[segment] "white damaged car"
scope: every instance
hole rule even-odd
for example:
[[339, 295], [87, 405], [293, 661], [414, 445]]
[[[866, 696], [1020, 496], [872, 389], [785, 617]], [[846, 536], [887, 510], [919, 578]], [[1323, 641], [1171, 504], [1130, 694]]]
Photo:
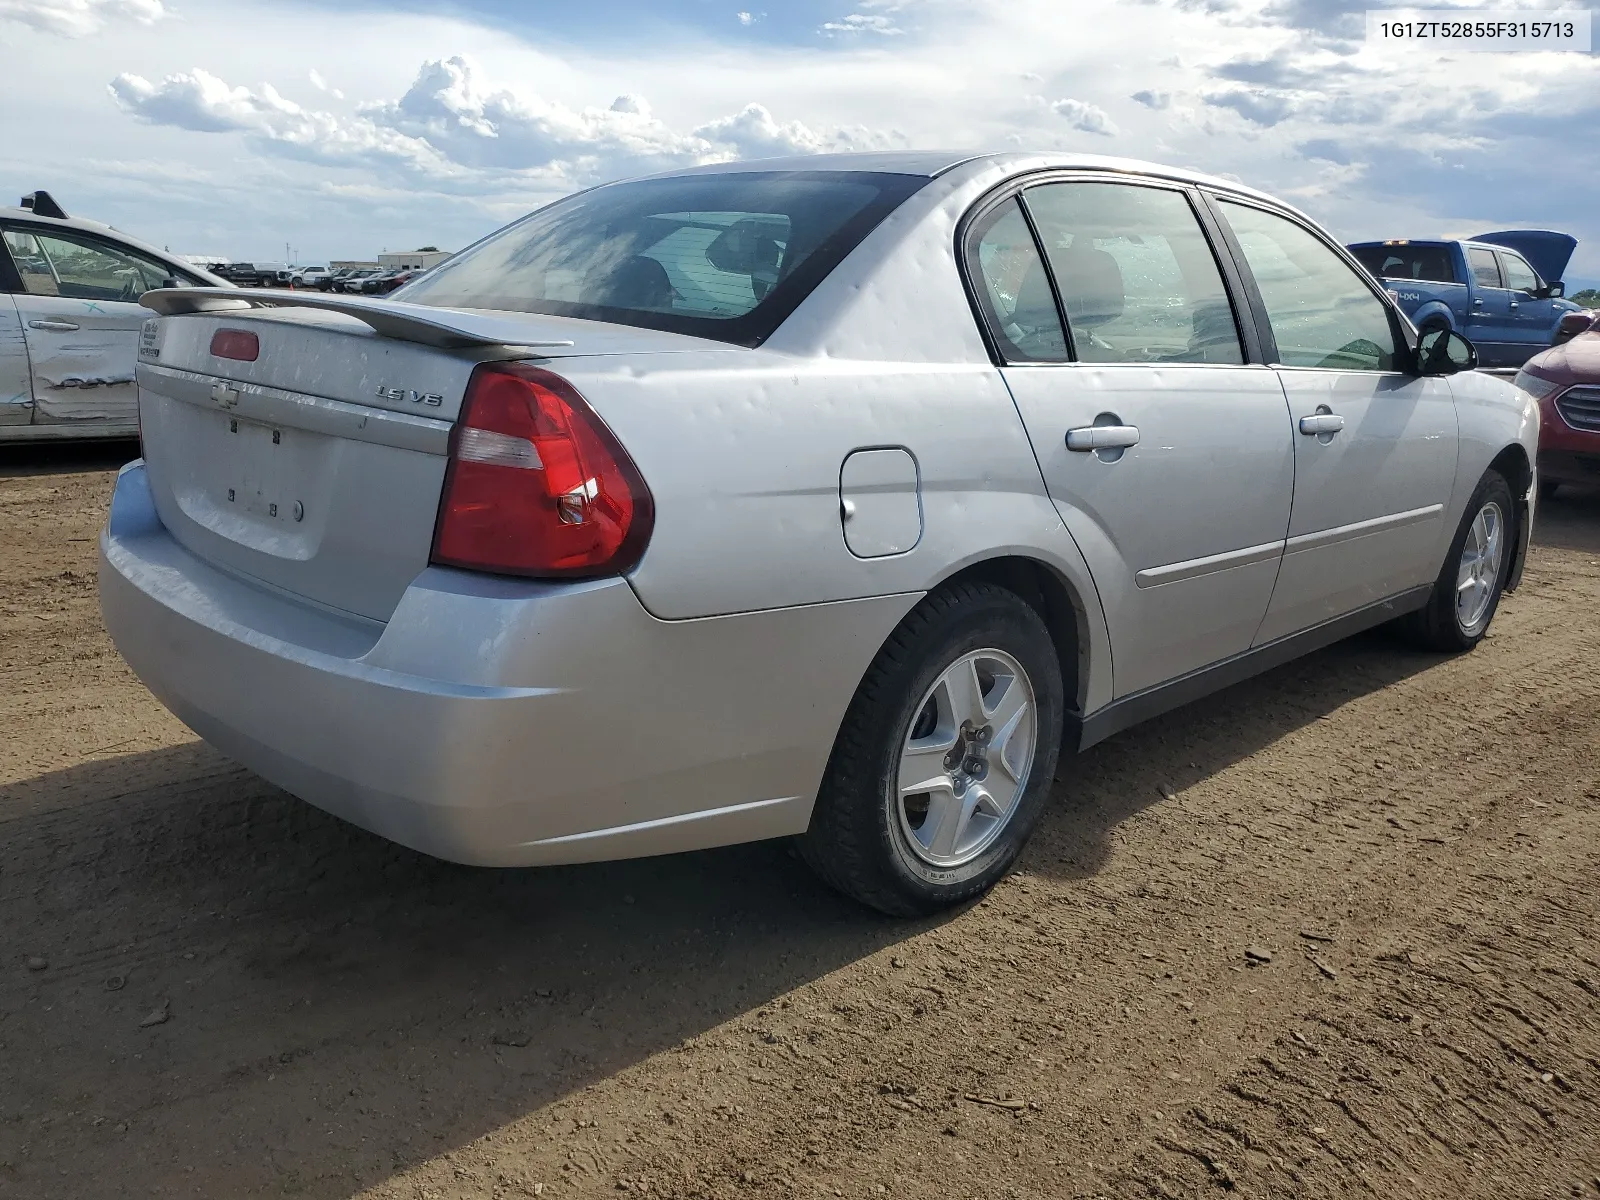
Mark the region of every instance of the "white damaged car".
[[149, 312], [138, 304], [143, 292], [164, 287], [230, 287], [225, 281], [189, 262], [96, 222], [69, 217], [47, 192], [33, 192], [17, 207], [0, 207], [0, 440], [133, 437], [137, 431], [135, 370], [139, 332]]

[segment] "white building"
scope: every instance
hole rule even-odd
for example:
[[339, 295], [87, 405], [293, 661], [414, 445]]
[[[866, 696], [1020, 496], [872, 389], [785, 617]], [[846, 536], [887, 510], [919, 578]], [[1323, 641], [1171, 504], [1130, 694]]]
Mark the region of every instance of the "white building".
[[444, 252], [432, 247], [425, 247], [418, 250], [403, 252], [382, 253], [378, 257], [378, 266], [388, 269], [429, 269], [450, 257], [453, 252]]

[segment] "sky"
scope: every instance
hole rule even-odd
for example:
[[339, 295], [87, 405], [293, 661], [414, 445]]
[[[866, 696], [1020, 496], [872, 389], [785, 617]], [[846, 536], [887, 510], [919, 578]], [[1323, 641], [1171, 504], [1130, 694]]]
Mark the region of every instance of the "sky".
[[[1331, 0], [776, 0], [270, 0], [0, 0], [1, 201], [44, 187], [67, 208], [183, 254], [314, 262], [434, 245], [452, 251], [576, 187], [694, 163], [846, 149], [1044, 149], [1126, 155], [1228, 176], [1290, 200], [1344, 239], [1458, 236], [1517, 226], [1566, 230], [1581, 239], [1567, 282], [1600, 283], [1600, 56], [1590, 53], [1456, 53], [1368, 45], [1360, 8]], [[1497, 11], [1520, 7], [1517, 0], [1485, 0]]]

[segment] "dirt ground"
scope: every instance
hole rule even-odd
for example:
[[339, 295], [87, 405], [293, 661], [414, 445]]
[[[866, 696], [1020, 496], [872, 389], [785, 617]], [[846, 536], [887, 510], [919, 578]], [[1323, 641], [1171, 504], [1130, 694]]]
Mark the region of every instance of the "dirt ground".
[[1478, 652], [1454, 660], [1410, 652], [1380, 633], [1353, 640], [1119, 737], [1064, 765], [1055, 804], [1016, 875], [978, 906], [929, 923], [890, 923], [827, 894], [776, 844], [594, 867], [494, 872], [448, 866], [381, 842], [281, 794], [196, 741], [129, 675], [99, 627], [93, 543], [122, 452], [12, 452], [0, 465], [0, 1196], [568, 1197], [601, 1195], [923, 1197], [1471, 1197], [1600, 1196], [1600, 495], [1570, 496], [1547, 506], [1525, 581]]

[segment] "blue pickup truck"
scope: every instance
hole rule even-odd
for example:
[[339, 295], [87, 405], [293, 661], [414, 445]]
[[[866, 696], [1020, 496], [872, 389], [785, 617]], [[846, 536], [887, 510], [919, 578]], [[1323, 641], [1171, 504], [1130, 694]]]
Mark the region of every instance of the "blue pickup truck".
[[1455, 330], [1474, 343], [1484, 367], [1520, 367], [1530, 356], [1551, 345], [1560, 317], [1579, 306], [1563, 299], [1564, 286], [1560, 281], [1576, 245], [1575, 237], [1551, 231], [1519, 230], [1484, 234], [1467, 240], [1395, 240], [1351, 244], [1348, 248], [1375, 275], [1421, 332], [1443, 327]]

